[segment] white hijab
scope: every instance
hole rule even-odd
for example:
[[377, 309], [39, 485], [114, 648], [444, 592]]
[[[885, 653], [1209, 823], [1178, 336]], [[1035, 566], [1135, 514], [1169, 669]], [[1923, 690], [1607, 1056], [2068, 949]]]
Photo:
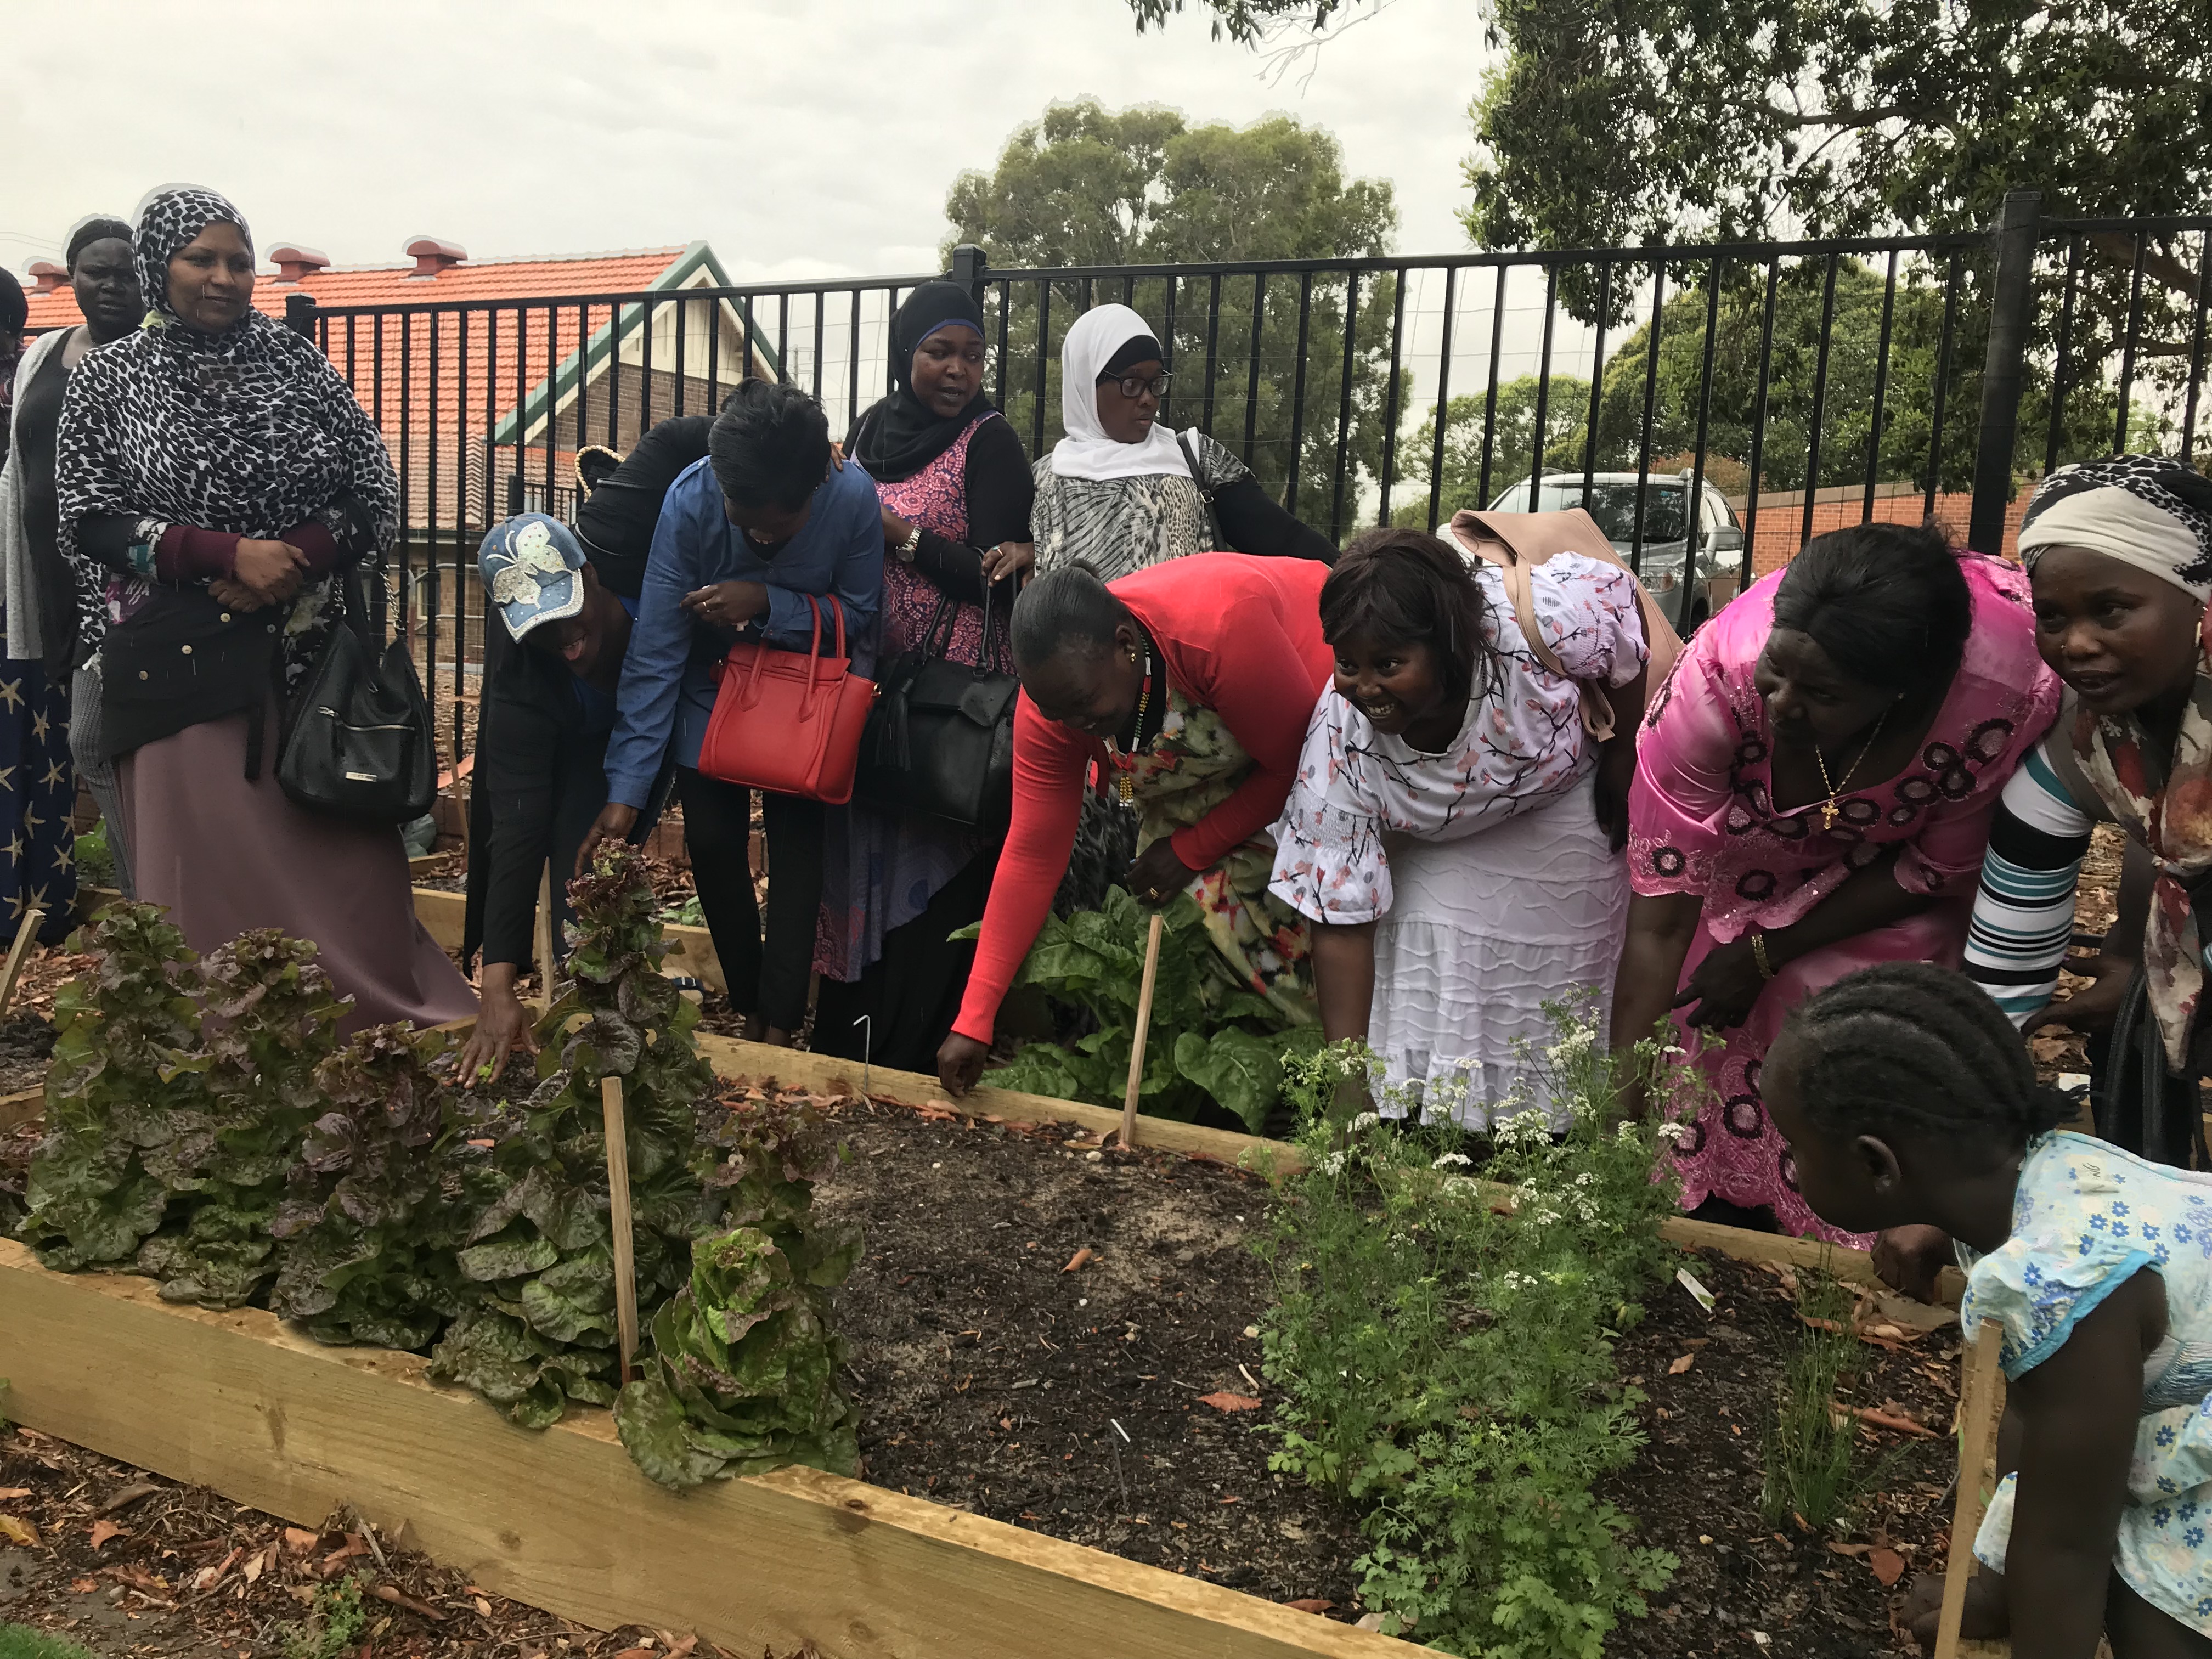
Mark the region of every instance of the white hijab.
[[1153, 334], [1150, 326], [1135, 310], [1121, 304], [1105, 304], [1087, 310], [1070, 328], [1062, 347], [1062, 400], [1065, 435], [1051, 453], [1054, 473], [1062, 477], [1105, 479], [1164, 474], [1188, 477], [1191, 471], [1172, 429], [1156, 421], [1142, 442], [1119, 442], [1107, 434], [1097, 413], [1097, 380], [1105, 366], [1127, 340]]

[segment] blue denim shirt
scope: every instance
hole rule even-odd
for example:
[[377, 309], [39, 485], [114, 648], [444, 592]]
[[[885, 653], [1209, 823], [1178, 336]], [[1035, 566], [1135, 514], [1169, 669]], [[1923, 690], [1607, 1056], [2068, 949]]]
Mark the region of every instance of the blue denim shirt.
[[[681, 472], [664, 500], [647, 566], [637, 617], [619, 685], [616, 723], [605, 758], [610, 801], [642, 808], [673, 735], [673, 757], [679, 766], [695, 767], [715, 696], [711, 666], [726, 654], [730, 639], [721, 630], [698, 623], [680, 604], [687, 592], [725, 580], [766, 583], [769, 612], [743, 635], [782, 648], [806, 651], [812, 637], [812, 615], [806, 599], [835, 592], [843, 609], [854, 671], [872, 672], [881, 603], [884, 550], [879, 501], [872, 478], [854, 460], [832, 471], [815, 495], [806, 525], [771, 558], [764, 558], [726, 515], [724, 499], [708, 460], [702, 459]], [[831, 618], [823, 606], [824, 653], [834, 648]]]

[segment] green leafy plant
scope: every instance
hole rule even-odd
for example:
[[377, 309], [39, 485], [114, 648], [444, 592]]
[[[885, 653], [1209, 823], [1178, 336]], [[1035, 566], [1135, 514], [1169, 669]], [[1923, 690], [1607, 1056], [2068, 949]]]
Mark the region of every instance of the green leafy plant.
[[1856, 1367], [1860, 1346], [1850, 1327], [1854, 1306], [1850, 1293], [1832, 1278], [1806, 1271], [1800, 1273], [1796, 1302], [1805, 1328], [1787, 1364], [1765, 1448], [1762, 1510], [1769, 1524], [1778, 1526], [1795, 1516], [1815, 1531], [1826, 1531], [1842, 1519], [1868, 1485], [1868, 1472], [1853, 1467], [1857, 1422], [1836, 1407], [1839, 1387]]
[[94, 1659], [89, 1650], [72, 1641], [17, 1624], [0, 1622], [0, 1659]]
[[[1322, 1042], [1318, 1025], [1290, 1025], [1267, 1000], [1230, 981], [1194, 900], [1181, 895], [1167, 908], [1140, 1094], [1142, 1109], [1153, 1115], [1188, 1119], [1209, 1098], [1234, 1114], [1256, 1133], [1282, 1094], [1285, 1054], [1313, 1052]], [[1100, 908], [1046, 921], [1012, 984], [1038, 987], [1052, 1002], [1088, 1012], [1096, 1028], [1067, 1047], [1030, 1042], [985, 1079], [998, 1086], [1102, 1105], [1120, 1104], [1126, 1090], [1151, 915], [1121, 888], [1111, 888]]]
[[313, 960], [318, 947], [272, 929], [251, 930], [207, 955], [198, 964], [199, 995], [208, 1018], [197, 1052], [172, 1054], [161, 1074], [166, 1086], [193, 1074], [200, 1079], [197, 1112], [167, 1143], [149, 1152], [148, 1166], [170, 1190], [170, 1222], [141, 1246], [138, 1269], [161, 1280], [163, 1298], [224, 1309], [246, 1304], [276, 1272], [273, 1224], [307, 1124], [321, 1113], [316, 1070], [337, 1047], [337, 1024], [347, 1006]]
[[360, 1643], [369, 1621], [362, 1603], [359, 1581], [349, 1574], [316, 1590], [307, 1620], [283, 1630], [281, 1640], [285, 1659], [341, 1659]]
[[319, 1066], [315, 1081], [329, 1109], [308, 1127], [270, 1230], [281, 1247], [270, 1308], [327, 1343], [362, 1342], [404, 1349], [421, 1347], [464, 1305], [456, 1251], [467, 1221], [441, 1155], [446, 1115], [441, 1085], [428, 1062], [448, 1045], [444, 1034], [418, 1034], [404, 1024], [362, 1030]]
[[714, 1078], [692, 1036], [699, 1013], [659, 971], [666, 950], [649, 880], [635, 854], [621, 848], [602, 855], [593, 873], [572, 884], [568, 896], [578, 918], [568, 990], [539, 1022], [539, 1084], [516, 1121], [496, 1125], [484, 1205], [470, 1230], [459, 1264], [478, 1296], [433, 1352], [432, 1373], [478, 1389], [522, 1425], [544, 1427], [558, 1419], [568, 1399], [611, 1405], [619, 1388], [614, 1273], [601, 1085], [610, 1076], [623, 1083], [640, 1310], [651, 1311], [688, 1280], [690, 1242], [720, 1225], [725, 1200], [708, 1180], [717, 1154], [700, 1143], [699, 1105], [712, 1097]]
[[105, 819], [95, 823], [91, 829], [76, 837], [73, 857], [81, 886], [106, 887], [114, 884], [116, 872]]
[[177, 1139], [202, 1133], [202, 1091], [198, 1075], [173, 1073], [173, 1060], [199, 1046], [200, 1010], [190, 993], [189, 967], [197, 959], [157, 906], [125, 902], [108, 906], [70, 941], [70, 948], [94, 957], [89, 973], [63, 986], [55, 996], [56, 1042], [45, 1088], [47, 1134], [29, 1165], [26, 1190], [27, 1212], [18, 1231], [48, 1267], [65, 1271], [129, 1261], [163, 1222], [171, 1192], [161, 1174], [173, 1164]]
[[[1331, 1109], [1373, 1075], [1373, 1056], [1349, 1044], [1291, 1065], [1292, 1092], [1304, 1108], [1303, 1169], [1279, 1179], [1268, 1228], [1257, 1247], [1272, 1270], [1276, 1304], [1262, 1320], [1266, 1375], [1282, 1392], [1268, 1430], [1280, 1438], [1272, 1467], [1337, 1492], [1359, 1510], [1369, 1550], [1356, 1561], [1364, 1602], [1383, 1613], [1385, 1628], [1471, 1659], [1599, 1659], [1607, 1633], [1672, 1574], [1673, 1557], [1630, 1542], [1633, 1522], [1591, 1488], [1635, 1455], [1637, 1391], [1619, 1381], [1611, 1339], [1641, 1316], [1640, 1298], [1663, 1271], [1658, 1224], [1673, 1209], [1674, 1188], [1650, 1178], [1667, 1121], [1613, 1124], [1613, 1074], [1587, 1011], [1554, 1007], [1559, 1039], [1533, 1060], [1548, 1099], [1504, 1103], [1492, 1118], [1489, 1182], [1476, 1181], [1448, 1098], [1431, 1099], [1434, 1128]], [[1547, 1103], [1570, 1124], [1555, 1142]]]

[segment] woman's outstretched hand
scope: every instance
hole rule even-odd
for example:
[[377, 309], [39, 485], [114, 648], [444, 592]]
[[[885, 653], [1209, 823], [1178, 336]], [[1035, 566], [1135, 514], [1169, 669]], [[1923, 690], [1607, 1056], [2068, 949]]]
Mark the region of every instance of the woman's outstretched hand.
[[937, 1059], [939, 1080], [954, 1097], [964, 1096], [977, 1085], [988, 1058], [989, 1047], [955, 1030], [941, 1044]]
[[1751, 933], [1735, 940], [1715, 947], [1700, 963], [1669, 1006], [1676, 1009], [1698, 1004], [1686, 1017], [1686, 1024], [1697, 1028], [1727, 1030], [1743, 1024], [1766, 982], [1753, 954]]
[[581, 877], [590, 872], [594, 854], [602, 843], [608, 841], [624, 841], [638, 820], [638, 808], [611, 801], [601, 810], [580, 848], [574, 875]]
[[1155, 842], [1134, 860], [1126, 878], [1129, 892], [1141, 904], [1152, 908], [1162, 908], [1187, 887], [1197, 872], [1183, 864], [1174, 850], [1171, 839], [1164, 837]]

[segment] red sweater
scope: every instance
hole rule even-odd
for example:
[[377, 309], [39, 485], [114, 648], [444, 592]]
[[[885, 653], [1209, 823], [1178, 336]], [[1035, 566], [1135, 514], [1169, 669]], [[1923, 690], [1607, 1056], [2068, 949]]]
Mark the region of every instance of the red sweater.
[[[1322, 639], [1317, 599], [1329, 568], [1316, 561], [1207, 552], [1161, 563], [1111, 583], [1110, 589], [1142, 623], [1158, 645], [1170, 684], [1197, 705], [1215, 711], [1255, 763], [1237, 788], [1197, 823], [1175, 833], [1171, 844], [1183, 864], [1201, 872], [1278, 818], [1294, 780], [1310, 717], [1333, 671], [1333, 653]], [[1086, 772], [1106, 751], [1103, 743], [1045, 720], [1024, 692], [1014, 715], [1013, 814], [987, 909], [956, 1032], [989, 1043], [1000, 1004], [1048, 915], [1074, 847]]]

